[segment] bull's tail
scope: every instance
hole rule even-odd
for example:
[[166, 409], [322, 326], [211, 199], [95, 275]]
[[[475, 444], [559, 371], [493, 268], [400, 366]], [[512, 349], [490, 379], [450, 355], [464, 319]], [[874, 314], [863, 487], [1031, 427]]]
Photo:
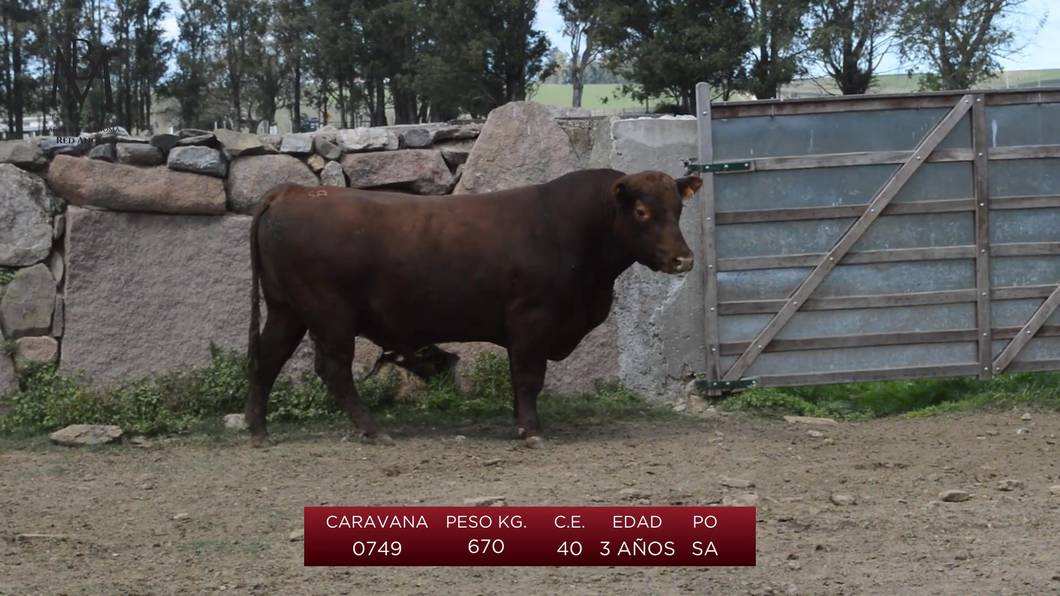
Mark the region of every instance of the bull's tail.
[[260, 257], [258, 247], [258, 231], [260, 219], [278, 194], [274, 191], [266, 192], [262, 199], [256, 207], [252, 217], [250, 228], [251, 273], [252, 278], [251, 301], [251, 311], [248, 344], [248, 372], [251, 383], [255, 383], [258, 376], [260, 333], [260, 292], [259, 288], [260, 268]]

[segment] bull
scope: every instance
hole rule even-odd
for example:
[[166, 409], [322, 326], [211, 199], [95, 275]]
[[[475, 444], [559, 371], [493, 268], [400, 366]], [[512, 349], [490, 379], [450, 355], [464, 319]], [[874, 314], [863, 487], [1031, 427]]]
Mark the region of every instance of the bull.
[[[628, 174], [610, 168], [575, 171], [541, 184], [488, 193], [434, 197], [393, 192], [283, 183], [267, 191], [253, 212], [250, 234], [252, 298], [248, 353], [249, 390], [245, 414], [253, 446], [271, 444], [266, 425], [267, 402], [275, 380], [308, 331], [316, 349], [315, 370], [365, 442], [391, 445], [395, 442], [368, 411], [355, 386], [352, 369], [356, 336], [364, 337], [384, 350], [384, 357], [426, 378], [453, 365], [455, 356], [436, 347], [439, 343], [489, 342], [507, 350], [513, 391], [514, 418], [521, 438], [530, 449], [548, 447], [537, 411], [537, 398], [544, 385], [547, 363], [566, 360], [586, 335], [605, 321], [613, 305], [615, 280], [635, 263], [665, 274], [684, 274], [693, 268], [693, 256], [678, 226], [683, 206], [703, 184], [698, 176], [674, 178], [657, 170]], [[260, 324], [260, 298], [268, 306], [264, 329]]]

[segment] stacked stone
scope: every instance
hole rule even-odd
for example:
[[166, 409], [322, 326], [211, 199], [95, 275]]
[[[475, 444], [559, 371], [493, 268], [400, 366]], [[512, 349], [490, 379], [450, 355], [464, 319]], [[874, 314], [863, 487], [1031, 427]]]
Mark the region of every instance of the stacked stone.
[[[558, 119], [538, 103], [516, 102], [494, 110], [487, 121], [424, 124], [339, 130], [329, 126], [305, 134], [263, 135], [224, 130], [181, 130], [173, 134], [133, 136], [120, 129], [86, 136], [80, 145], [62, 144], [50, 137], [0, 142], [0, 319], [4, 350], [0, 355], [0, 396], [15, 387], [16, 371], [35, 359], [59, 363], [63, 371], [84, 372], [91, 380], [107, 382], [207, 361], [209, 342], [228, 348], [245, 349], [250, 294], [249, 215], [268, 189], [280, 183], [397, 190], [424, 195], [466, 194], [541, 182], [580, 168], [608, 166], [608, 149], [593, 144], [596, 121]], [[285, 371], [312, 370], [312, 348], [306, 340]], [[358, 362], [373, 363], [379, 349], [359, 343]], [[462, 346], [459, 350], [466, 358], [485, 346]], [[583, 373], [556, 368], [556, 374], [574, 379]]]

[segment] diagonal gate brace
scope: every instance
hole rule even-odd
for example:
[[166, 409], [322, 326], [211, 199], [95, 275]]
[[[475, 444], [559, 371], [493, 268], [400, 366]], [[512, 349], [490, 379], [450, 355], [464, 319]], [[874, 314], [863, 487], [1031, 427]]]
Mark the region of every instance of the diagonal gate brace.
[[858, 241], [874, 221], [940, 143], [953, 129], [972, 106], [972, 95], [964, 95], [957, 104], [927, 135], [915, 149], [909, 159], [896, 171], [875, 196], [863, 213], [788, 299], [778, 313], [761, 331], [723, 377], [722, 381], [731, 381], [739, 379], [769, 343], [782, 329], [799, 308], [817, 288], [827, 275]]
[[1055, 311], [1060, 304], [1060, 286], [1058, 286], [1031, 317], [1017, 335], [1008, 344], [995, 360], [993, 364], [993, 373], [998, 374], [1004, 371], [1027, 343], [1031, 340], [1045, 322]]

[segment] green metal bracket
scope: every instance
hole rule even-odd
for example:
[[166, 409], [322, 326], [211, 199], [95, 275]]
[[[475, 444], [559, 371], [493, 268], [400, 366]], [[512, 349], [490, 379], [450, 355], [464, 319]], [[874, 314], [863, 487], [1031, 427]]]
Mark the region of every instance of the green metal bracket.
[[734, 162], [727, 162], [704, 164], [697, 163], [693, 160], [684, 159], [683, 162], [686, 168], [686, 174], [691, 174], [695, 172], [721, 173], [728, 172], [751, 171], [753, 165], [751, 161]]

